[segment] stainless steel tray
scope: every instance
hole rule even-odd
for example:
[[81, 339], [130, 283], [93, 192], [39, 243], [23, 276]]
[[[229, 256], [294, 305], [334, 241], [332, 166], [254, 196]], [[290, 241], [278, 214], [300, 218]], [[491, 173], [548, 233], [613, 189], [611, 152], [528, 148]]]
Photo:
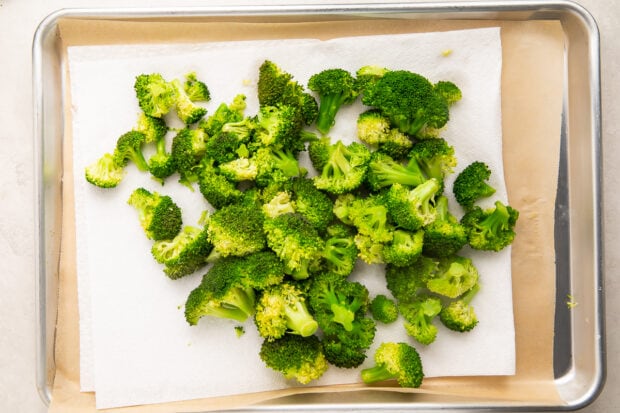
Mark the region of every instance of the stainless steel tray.
[[[33, 45], [34, 127], [34, 154], [37, 212], [35, 217], [37, 312], [37, 386], [44, 402], [49, 404], [55, 372], [54, 351], [61, 232], [63, 168], [62, 152], [64, 131], [63, 98], [66, 86], [63, 82], [63, 62], [58, 34], [59, 19], [170, 21], [216, 18], [250, 19], [257, 18], [291, 22], [310, 18], [315, 21], [327, 20], [335, 16], [339, 18], [383, 18], [387, 16], [424, 21], [440, 20], [496, 20], [515, 21], [548, 20], [561, 22], [565, 40], [565, 70], [559, 180], [558, 184], [555, 221], [556, 282], [557, 296], [555, 314], [554, 383], [562, 400], [557, 406], [539, 405], [535, 402], [516, 405], [496, 401], [418, 400], [414, 402], [402, 395], [381, 393], [295, 396], [254, 407], [261, 410], [282, 409], [370, 409], [510, 408], [520, 410], [576, 410], [592, 402], [603, 388], [605, 377], [604, 299], [602, 265], [601, 180], [601, 133], [599, 39], [596, 23], [586, 10], [574, 3], [561, 1], [511, 1], [432, 3], [341, 4], [327, 5], [249, 6], [154, 9], [68, 9], [55, 12], [42, 21], [35, 35]], [[566, 298], [570, 295], [580, 298], [578, 315], [566, 307]]]

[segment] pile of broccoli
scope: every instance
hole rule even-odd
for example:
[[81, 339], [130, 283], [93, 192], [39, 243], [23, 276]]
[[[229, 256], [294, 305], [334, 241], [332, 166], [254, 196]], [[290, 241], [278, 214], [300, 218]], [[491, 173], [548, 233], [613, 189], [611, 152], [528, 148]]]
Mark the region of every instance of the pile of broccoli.
[[[428, 345], [437, 340], [439, 323], [456, 332], [470, 332], [478, 323], [472, 302], [482, 285], [474, 262], [461, 252], [467, 248], [496, 252], [513, 243], [518, 211], [498, 200], [491, 209], [482, 209], [477, 202], [496, 193], [488, 182], [491, 172], [484, 162], [475, 162], [461, 170], [451, 189], [463, 212], [460, 220], [449, 207], [446, 182], [457, 166], [456, 149], [440, 135], [449, 118], [450, 108], [461, 99], [461, 90], [449, 81], [432, 82], [417, 73], [365, 65], [354, 73], [336, 67], [313, 74], [305, 86], [273, 62], [265, 60], [257, 70], [258, 112], [247, 114], [246, 95], [240, 94], [208, 111], [198, 103], [211, 101], [211, 92], [192, 72], [181, 79], [167, 80], [157, 73], [137, 75], [134, 87], [140, 113], [133, 128], [118, 138], [115, 148], [85, 168], [86, 181], [103, 189], [119, 186], [130, 163], [163, 186], [172, 179], [198, 193], [205, 205], [199, 223], [184, 226], [180, 209], [169, 196], [138, 187], [127, 201], [138, 213], [138, 220], [152, 244], [152, 255], [169, 278], [176, 279], [201, 272], [202, 276], [188, 295], [184, 313], [188, 325], [197, 325], [204, 316], [231, 320], [239, 332], [252, 323], [264, 341], [258, 353], [266, 366], [303, 385], [319, 378], [329, 367], [358, 368], [367, 358], [379, 325], [401, 321], [412, 342]], [[360, 372], [365, 383], [394, 379], [403, 387], [420, 387], [424, 375], [420, 356], [412, 343], [381, 343], [374, 355], [376, 366]], [[338, 120], [339, 108], [357, 102], [364, 107], [357, 120], [357, 136], [347, 142], [327, 135]], [[372, 296], [364, 283], [350, 279], [357, 265], [378, 265], [385, 270], [386, 293]], [[183, 126], [177, 129], [166, 126], [174, 115]], [[306, 165], [300, 155], [308, 154]]]

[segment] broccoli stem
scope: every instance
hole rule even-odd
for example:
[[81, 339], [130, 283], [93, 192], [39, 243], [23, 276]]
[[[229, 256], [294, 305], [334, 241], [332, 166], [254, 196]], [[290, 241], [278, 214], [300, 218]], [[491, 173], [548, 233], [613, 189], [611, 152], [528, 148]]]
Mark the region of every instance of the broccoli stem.
[[364, 383], [372, 383], [392, 379], [397, 376], [392, 373], [390, 373], [384, 365], [377, 365], [372, 367], [361, 370], [361, 377]]
[[291, 331], [295, 332], [304, 337], [307, 337], [315, 333], [318, 327], [318, 324], [310, 314], [305, 306], [302, 302], [296, 302], [294, 306], [286, 306], [285, 313], [287, 320], [287, 326]]
[[316, 123], [317, 129], [323, 134], [327, 134], [331, 128], [335, 123], [335, 118], [339, 108], [343, 105], [343, 100], [341, 96], [336, 94], [324, 95], [320, 97], [320, 104], [318, 117]]
[[254, 291], [250, 288], [244, 289], [240, 288], [236, 288], [230, 295], [229, 299], [228, 299], [222, 304], [226, 307], [223, 308], [229, 308], [228, 306], [233, 309], [235, 308], [241, 310], [245, 315], [244, 321], [248, 316], [253, 315], [254, 311], [255, 297]]
[[355, 313], [349, 309], [343, 306], [338, 303], [331, 303], [331, 309], [334, 315], [333, 321], [342, 325], [345, 330], [349, 332], [353, 330], [353, 322], [355, 317]]
[[465, 305], [468, 305], [479, 291], [480, 289], [480, 284], [476, 283], [472, 288], [463, 295], [460, 299]]
[[136, 151], [132, 151], [132, 155], [131, 158], [132, 160], [140, 171], [144, 172], [149, 170], [148, 162], [146, 160], [141, 150], [134, 150]]
[[209, 306], [208, 312], [204, 313], [215, 317], [231, 319], [236, 321], [243, 322], [247, 320], [248, 314], [244, 311], [238, 308], [228, 307]]
[[506, 207], [500, 202], [495, 202], [495, 210], [480, 223], [481, 227], [486, 231], [494, 234], [498, 234], [502, 230], [506, 228], [510, 217], [509, 213]]

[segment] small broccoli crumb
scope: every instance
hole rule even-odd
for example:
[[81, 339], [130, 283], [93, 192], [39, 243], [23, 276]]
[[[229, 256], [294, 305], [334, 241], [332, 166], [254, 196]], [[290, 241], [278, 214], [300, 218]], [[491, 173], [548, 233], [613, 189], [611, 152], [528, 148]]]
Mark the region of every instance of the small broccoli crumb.
[[234, 327], [234, 328], [237, 338], [241, 338], [245, 333], [246, 332], [244, 326], [242, 325], [238, 325]]

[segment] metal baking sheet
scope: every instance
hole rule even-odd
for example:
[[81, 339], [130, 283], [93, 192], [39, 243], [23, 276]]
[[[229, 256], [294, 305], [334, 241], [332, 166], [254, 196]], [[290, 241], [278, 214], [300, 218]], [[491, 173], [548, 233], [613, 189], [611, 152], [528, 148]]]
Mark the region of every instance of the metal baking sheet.
[[[498, 20], [515, 21], [548, 20], [560, 22], [565, 36], [565, 72], [559, 178], [555, 213], [556, 291], [554, 362], [554, 383], [563, 402], [555, 406], [539, 406], [534, 402], [516, 406], [505, 402], [422, 399], [413, 402], [405, 395], [380, 393], [293, 396], [259, 405], [255, 409], [401, 409], [489, 408], [576, 410], [592, 402], [602, 389], [605, 379], [604, 294], [602, 268], [601, 177], [601, 133], [599, 39], [596, 23], [588, 11], [570, 1], [515, 1], [511, 2], [404, 3], [328, 5], [254, 6], [153, 9], [68, 9], [55, 12], [42, 21], [35, 35], [33, 45], [34, 133], [36, 193], [36, 281], [38, 310], [37, 383], [42, 399], [49, 404], [55, 371], [54, 352], [61, 231], [63, 168], [62, 156], [64, 128], [63, 97], [66, 86], [63, 82], [63, 62], [57, 24], [60, 19], [163, 21], [181, 21], [211, 18], [231, 18], [243, 21], [258, 18], [289, 22], [311, 19], [315, 22], [332, 18], [393, 18], [423, 20]], [[568, 296], [580, 298], [578, 315], [565, 304]]]

